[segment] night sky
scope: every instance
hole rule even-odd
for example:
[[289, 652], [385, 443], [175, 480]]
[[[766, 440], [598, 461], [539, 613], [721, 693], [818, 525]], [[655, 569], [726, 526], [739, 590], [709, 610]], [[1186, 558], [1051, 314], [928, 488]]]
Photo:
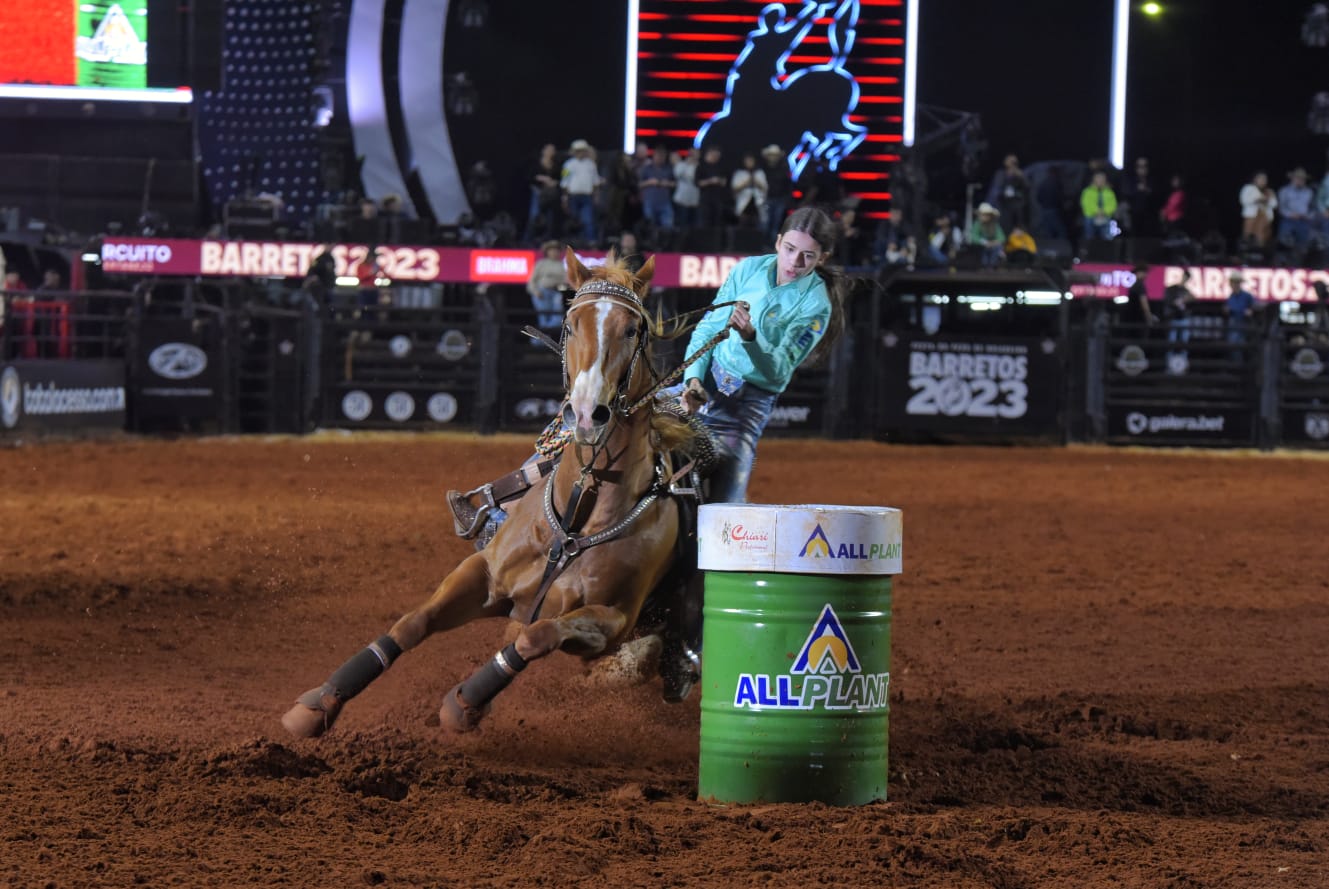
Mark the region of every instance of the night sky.
[[[1237, 191], [1256, 168], [1266, 169], [1275, 188], [1285, 183], [1287, 170], [1303, 164], [1316, 182], [1324, 173], [1329, 137], [1312, 135], [1305, 122], [1314, 94], [1329, 89], [1329, 48], [1305, 47], [1299, 33], [1311, 0], [1236, 3], [1211, 0], [1164, 0], [1160, 18], [1132, 12], [1126, 158], [1149, 156], [1160, 188], [1173, 170], [1187, 176], [1197, 223], [1234, 234], [1238, 226]], [[1107, 154], [1112, 31], [1112, 0], [1019, 0], [983, 3], [976, 0], [921, 0], [919, 70], [919, 103], [980, 113], [990, 147], [979, 169], [984, 184], [1008, 150], [1027, 164], [1042, 160], [1082, 160]], [[576, 137], [610, 149], [622, 144], [623, 33], [626, 26], [625, 4], [605, 0], [575, 18], [563, 4], [534, 4], [517, 16], [495, 15], [485, 38], [449, 42], [446, 69], [470, 68], [481, 79], [482, 105], [474, 127], [455, 134], [461, 159], [487, 156], [500, 170], [505, 162], [519, 166], [546, 139], [564, 147]]]

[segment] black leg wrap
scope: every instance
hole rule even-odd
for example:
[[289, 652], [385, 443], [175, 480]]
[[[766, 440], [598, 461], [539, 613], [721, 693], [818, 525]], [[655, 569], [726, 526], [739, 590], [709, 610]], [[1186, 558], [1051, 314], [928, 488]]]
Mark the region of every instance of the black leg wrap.
[[458, 690], [463, 701], [470, 707], [482, 707], [490, 701], [501, 691], [508, 686], [518, 673], [525, 669], [527, 662], [516, 652], [515, 643], [508, 645], [462, 683]]
[[348, 660], [332, 674], [325, 686], [330, 686], [337, 698], [344, 701], [352, 698], [362, 691], [401, 655], [402, 651], [390, 636], [384, 635]]

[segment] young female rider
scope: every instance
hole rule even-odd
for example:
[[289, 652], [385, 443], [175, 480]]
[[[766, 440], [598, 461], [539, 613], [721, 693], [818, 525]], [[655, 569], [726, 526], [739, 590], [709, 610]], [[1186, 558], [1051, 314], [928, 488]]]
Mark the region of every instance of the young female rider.
[[735, 332], [685, 370], [681, 401], [687, 412], [697, 414], [716, 440], [720, 453], [720, 463], [710, 478], [708, 502], [744, 502], [758, 443], [780, 394], [786, 389], [795, 370], [815, 353], [814, 362], [824, 357], [843, 327], [844, 282], [840, 273], [824, 264], [834, 250], [838, 226], [826, 213], [813, 207], [801, 207], [786, 218], [775, 243], [776, 253], [742, 259], [733, 269], [715, 297], [715, 303], [738, 301], [732, 308], [709, 313], [692, 334], [686, 354], [696, 352], [707, 340], [726, 327]]

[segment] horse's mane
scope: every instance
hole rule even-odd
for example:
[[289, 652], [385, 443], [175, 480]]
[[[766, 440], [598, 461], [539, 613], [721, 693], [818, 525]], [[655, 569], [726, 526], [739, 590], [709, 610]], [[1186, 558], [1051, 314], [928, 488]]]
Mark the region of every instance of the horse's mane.
[[[651, 416], [652, 445], [657, 452], [676, 452], [691, 455], [697, 432], [686, 420], [668, 409], [652, 409]], [[641, 278], [612, 248], [602, 265], [587, 269], [591, 278], [601, 279], [626, 287], [639, 294], [648, 288], [649, 280]], [[661, 372], [655, 362], [653, 346], [655, 339], [672, 339], [680, 334], [679, 326], [663, 319], [658, 306], [653, 315], [643, 304], [642, 315], [647, 331], [643, 357], [647, 366], [654, 369], [657, 374]], [[631, 394], [634, 399], [645, 393], [646, 387]], [[654, 385], [654, 376], [648, 375], [650, 384]]]

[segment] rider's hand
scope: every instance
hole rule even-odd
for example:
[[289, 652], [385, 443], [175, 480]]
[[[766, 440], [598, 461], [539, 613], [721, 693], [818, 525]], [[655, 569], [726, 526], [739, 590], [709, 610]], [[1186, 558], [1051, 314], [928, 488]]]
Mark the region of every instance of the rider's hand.
[[688, 380], [687, 384], [679, 399], [681, 406], [688, 415], [692, 415], [704, 404], [710, 400], [710, 395], [698, 379], [694, 378]]
[[732, 329], [736, 330], [744, 340], [750, 342], [755, 339], [756, 331], [752, 324], [749, 312], [750, 307], [747, 302], [739, 301], [732, 310], [728, 325]]

